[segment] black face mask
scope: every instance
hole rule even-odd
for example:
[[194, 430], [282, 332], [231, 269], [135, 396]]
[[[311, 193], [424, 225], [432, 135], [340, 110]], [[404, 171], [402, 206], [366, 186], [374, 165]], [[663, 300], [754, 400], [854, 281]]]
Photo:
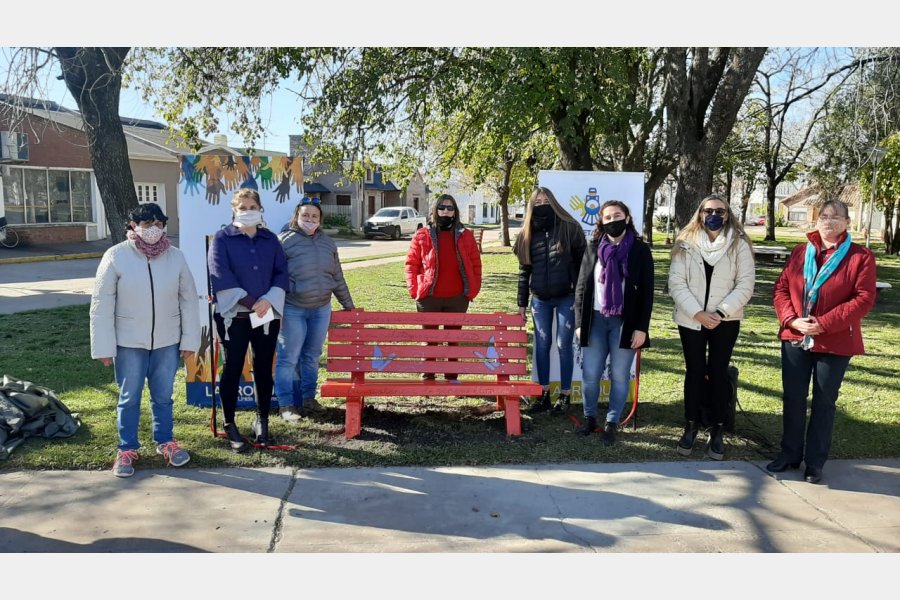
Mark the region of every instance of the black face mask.
[[548, 229], [553, 223], [555, 214], [551, 205], [545, 204], [533, 208], [532, 215], [532, 220], [533, 228], [539, 230]]
[[602, 227], [605, 233], [610, 237], [617, 238], [623, 234], [627, 226], [626, 219], [622, 219], [603, 223]]
[[450, 229], [453, 224], [453, 220], [454, 220], [452, 216], [445, 216], [441, 215], [443, 216], [438, 216], [437, 221], [438, 226], [442, 229]]

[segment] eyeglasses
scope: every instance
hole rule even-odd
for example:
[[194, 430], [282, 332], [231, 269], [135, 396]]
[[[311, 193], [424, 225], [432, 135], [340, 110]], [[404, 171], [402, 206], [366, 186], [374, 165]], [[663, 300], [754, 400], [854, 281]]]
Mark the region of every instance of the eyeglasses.
[[437, 208], [438, 211], [454, 211], [455, 209], [453, 205], [438, 205]]
[[824, 222], [826, 221], [837, 222], [843, 221], [848, 218], [841, 215], [834, 215], [830, 216], [824, 215], [818, 215], [818, 221]]
[[311, 204], [316, 205], [320, 205], [321, 202], [319, 198], [315, 197], [311, 198], [307, 197], [303, 197], [300, 201], [300, 205], [306, 205]]
[[706, 208], [701, 211], [703, 214], [708, 216], [714, 214], [718, 216], [724, 216], [727, 214], [727, 210], [723, 208], [718, 208], [714, 209]]

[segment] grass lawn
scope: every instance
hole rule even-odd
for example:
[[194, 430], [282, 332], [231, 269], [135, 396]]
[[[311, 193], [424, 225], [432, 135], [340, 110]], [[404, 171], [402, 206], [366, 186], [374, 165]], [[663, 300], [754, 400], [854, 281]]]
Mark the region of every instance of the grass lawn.
[[[656, 264], [656, 302], [651, 327], [653, 348], [643, 353], [637, 428], [624, 430], [614, 448], [603, 447], [598, 434], [585, 439], [573, 434], [575, 423], [562, 416], [523, 417], [523, 436], [506, 437], [502, 415], [475, 416], [470, 408], [480, 403], [475, 399], [402, 398], [370, 401], [360, 438], [343, 439], [343, 406], [336, 399], [322, 399], [328, 410], [324, 416], [294, 426], [272, 417], [271, 434], [276, 442], [297, 445], [297, 451], [251, 452], [237, 456], [226, 449], [226, 441], [210, 436], [209, 411], [185, 405], [183, 370], [179, 370], [175, 401], [175, 435], [194, 456], [190, 466], [290, 466], [461, 465], [552, 462], [684, 460], [673, 451], [682, 428], [682, 390], [683, 364], [677, 330], [671, 319], [672, 302], [663, 292], [668, 266], [668, 250], [659, 246], [653, 251]], [[111, 465], [117, 441], [115, 426], [116, 390], [112, 370], [89, 358], [88, 306], [81, 306], [0, 316], [0, 373], [36, 382], [56, 390], [73, 412], [78, 412], [84, 425], [74, 437], [57, 440], [29, 439], [1, 466], [12, 469], [107, 469]], [[839, 397], [832, 458], [900, 457], [900, 377], [896, 376], [900, 347], [896, 340], [900, 316], [900, 259], [878, 255], [878, 279], [892, 284], [862, 325], [867, 353], [852, 360]], [[759, 263], [755, 295], [747, 310], [733, 358], [740, 371], [739, 407], [735, 434], [727, 437], [726, 459], [760, 459], [773, 455], [780, 436], [780, 366], [777, 324], [771, 302], [772, 287], [782, 265]], [[346, 276], [356, 305], [369, 310], [415, 310], [405, 290], [402, 262], [347, 271]], [[483, 291], [469, 309], [473, 312], [515, 311], [517, 264], [508, 248], [485, 247]], [[145, 395], [140, 438], [144, 446], [141, 464], [145, 467], [164, 467], [164, 461], [152, 453], [148, 401]], [[238, 426], [247, 434], [252, 415], [247, 410], [238, 414]], [[780, 244], [792, 247], [801, 238], [785, 238]], [[581, 405], [574, 405], [571, 412], [580, 418]], [[693, 459], [703, 456], [696, 448]], [[320, 381], [325, 377], [323, 360]]]

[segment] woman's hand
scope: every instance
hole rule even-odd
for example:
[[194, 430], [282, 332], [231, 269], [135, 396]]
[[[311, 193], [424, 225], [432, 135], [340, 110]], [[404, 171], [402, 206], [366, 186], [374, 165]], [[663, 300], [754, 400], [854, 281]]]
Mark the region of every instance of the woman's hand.
[[253, 305], [252, 310], [256, 313], [257, 317], [262, 318], [267, 311], [271, 308], [271, 303], [264, 299], [260, 299]]
[[105, 357], [101, 358], [96, 359], [101, 363], [106, 367], [107, 367], [111, 366], [113, 362], [113, 358], [111, 357]]
[[526, 319], [526, 307], [519, 307], [518, 310], [519, 315], [524, 319]]
[[816, 336], [824, 332], [824, 331], [820, 324], [816, 321], [815, 317], [808, 317], [806, 318], [799, 318], [795, 319], [789, 323], [789, 328], [793, 329], [804, 335]]
[[181, 355], [182, 359], [186, 362], [189, 358], [193, 356], [195, 353], [194, 351], [184, 350], [185, 351], [181, 351]]
[[713, 329], [717, 327], [721, 321], [721, 317], [717, 314], [713, 312], [699, 311], [692, 317], [696, 320], [704, 327], [708, 329]]
[[641, 347], [645, 342], [647, 337], [647, 333], [639, 330], [635, 330], [632, 336], [630, 348], [637, 349]]

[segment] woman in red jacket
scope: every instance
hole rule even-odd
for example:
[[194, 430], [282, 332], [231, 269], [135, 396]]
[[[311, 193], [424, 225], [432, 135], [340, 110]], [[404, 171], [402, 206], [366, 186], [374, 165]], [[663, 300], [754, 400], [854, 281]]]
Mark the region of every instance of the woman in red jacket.
[[[844, 203], [834, 200], [824, 203], [818, 218], [816, 230], [807, 234], [808, 244], [795, 246], [774, 288], [773, 299], [780, 326], [779, 336], [782, 341], [783, 429], [780, 455], [765, 467], [773, 473], [797, 468], [805, 460], [805, 481], [818, 484], [831, 446], [836, 401], [841, 383], [852, 356], [864, 353], [860, 322], [874, 305], [876, 290], [876, 266], [874, 255], [867, 249], [851, 242], [847, 229], [850, 224], [848, 209]], [[806, 428], [807, 397], [811, 377], [813, 381], [812, 407], [809, 424]]]
[[[407, 287], [411, 297], [415, 299], [418, 312], [467, 312], [468, 306], [480, 291], [482, 270], [480, 254], [473, 233], [461, 224], [457, 202], [450, 194], [440, 195], [432, 208], [429, 228], [422, 227], [413, 236], [405, 263], [405, 271]], [[424, 373], [423, 379], [434, 379], [434, 374]], [[455, 380], [457, 375], [445, 374], [446, 380]], [[445, 325], [445, 329], [455, 328]]]

